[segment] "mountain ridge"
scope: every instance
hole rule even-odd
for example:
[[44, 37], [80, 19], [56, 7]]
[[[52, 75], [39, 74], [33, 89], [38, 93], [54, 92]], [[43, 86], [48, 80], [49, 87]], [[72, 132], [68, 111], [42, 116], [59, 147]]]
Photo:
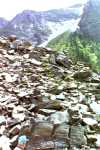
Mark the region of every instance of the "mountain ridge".
[[[52, 33], [53, 32], [52, 30], [56, 25], [59, 30], [60, 30], [61, 27], [64, 26], [65, 30], [68, 30], [67, 25], [65, 29], [65, 25], [66, 21], [71, 20], [71, 19], [75, 20], [79, 18], [81, 14], [80, 11], [80, 7], [78, 7], [76, 12], [75, 8], [60, 9], [56, 9], [45, 11], [39, 11], [39, 12], [31, 10], [25, 10], [18, 14], [10, 21], [9, 21], [7, 25], [0, 29], [0, 36], [8, 36], [12, 34], [17, 36], [18, 38], [22, 38], [26, 40], [32, 41], [34, 45], [39, 45], [48, 40], [48, 38]], [[56, 32], [56, 29], [53, 31]]]

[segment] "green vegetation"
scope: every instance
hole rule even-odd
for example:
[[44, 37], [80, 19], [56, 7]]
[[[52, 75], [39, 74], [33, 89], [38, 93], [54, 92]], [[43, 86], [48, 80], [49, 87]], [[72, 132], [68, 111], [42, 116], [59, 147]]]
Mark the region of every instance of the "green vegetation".
[[57, 50], [58, 51], [64, 51], [62, 52], [66, 53], [68, 52], [70, 56], [74, 61], [75, 62], [79, 61], [83, 61], [87, 64], [95, 71], [100, 72], [100, 41], [99, 43], [92, 40], [87, 39], [82, 37], [79, 35], [75, 33], [70, 33], [69, 31], [67, 32], [66, 32], [49, 42], [48, 46]]
[[49, 47], [53, 48], [58, 51], [62, 50], [60, 51], [62, 51], [66, 49], [67, 48], [69, 48], [69, 41], [70, 31], [66, 32], [57, 37], [49, 42], [48, 45]]

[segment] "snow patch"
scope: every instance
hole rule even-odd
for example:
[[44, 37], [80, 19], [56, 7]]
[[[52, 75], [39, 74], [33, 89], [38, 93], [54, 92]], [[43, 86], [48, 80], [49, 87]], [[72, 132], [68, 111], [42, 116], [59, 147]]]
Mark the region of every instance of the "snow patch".
[[48, 42], [56, 37], [61, 34], [68, 30], [72, 31], [73, 32], [78, 28], [78, 24], [80, 20], [81, 19], [74, 20], [76, 19], [73, 19], [69, 20], [61, 22], [49, 22], [47, 23], [49, 28], [50, 28], [50, 29], [52, 33], [48, 38], [49, 39], [40, 45], [41, 46], [46, 46]]

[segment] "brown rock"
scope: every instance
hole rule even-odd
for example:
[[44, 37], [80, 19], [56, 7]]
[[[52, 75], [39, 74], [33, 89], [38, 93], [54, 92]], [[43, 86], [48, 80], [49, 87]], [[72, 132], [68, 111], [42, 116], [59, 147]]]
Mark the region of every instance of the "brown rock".
[[17, 38], [16, 35], [10, 35], [8, 38], [9, 41], [12, 42], [16, 41]]

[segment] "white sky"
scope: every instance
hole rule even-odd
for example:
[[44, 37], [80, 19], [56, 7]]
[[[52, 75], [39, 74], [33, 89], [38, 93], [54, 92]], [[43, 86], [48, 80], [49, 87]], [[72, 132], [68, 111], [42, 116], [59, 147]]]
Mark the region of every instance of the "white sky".
[[22, 11], [27, 9], [31, 10], [35, 10], [40, 11], [58, 8], [66, 8], [71, 5], [79, 3], [83, 3], [87, 1], [88, 0], [0, 0], [0, 17], [4, 17], [9, 20], [13, 18], [16, 14], [22, 12]]

